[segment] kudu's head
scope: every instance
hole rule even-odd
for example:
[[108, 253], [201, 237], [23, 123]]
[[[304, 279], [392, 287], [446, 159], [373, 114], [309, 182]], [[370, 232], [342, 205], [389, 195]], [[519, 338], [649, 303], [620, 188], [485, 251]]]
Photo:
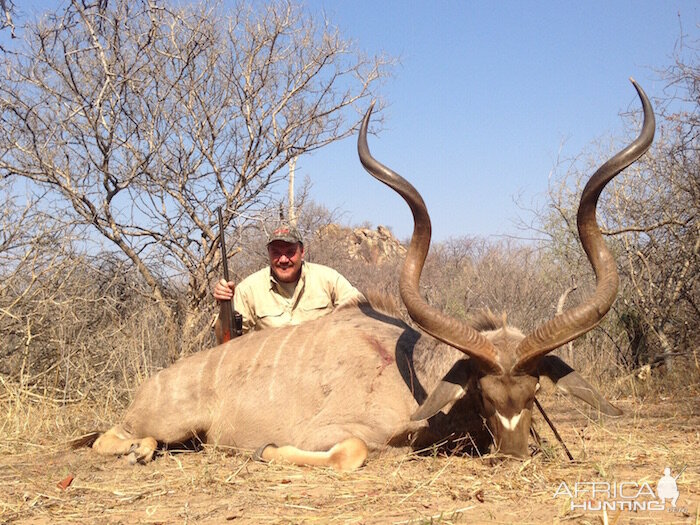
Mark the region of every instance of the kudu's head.
[[609, 403], [575, 371], [560, 359], [547, 354], [593, 329], [607, 313], [615, 299], [619, 282], [615, 261], [605, 244], [596, 220], [596, 206], [602, 190], [614, 177], [644, 154], [652, 143], [655, 127], [653, 111], [645, 92], [632, 80], [642, 103], [644, 115], [642, 130], [638, 138], [600, 167], [588, 182], [581, 196], [577, 219], [580, 240], [596, 276], [596, 290], [580, 304], [556, 316], [526, 335], [503, 322], [480, 330], [468, 323], [449, 317], [425, 302], [419, 291], [419, 279], [428, 252], [431, 235], [430, 219], [423, 199], [410, 183], [372, 157], [368, 148], [366, 135], [372, 107], [368, 111], [362, 123], [358, 141], [358, 150], [361, 162], [370, 174], [400, 194], [410, 207], [414, 218], [414, 230], [400, 278], [400, 294], [410, 316], [423, 330], [437, 339], [463, 352], [468, 358], [458, 361], [413, 415], [414, 421], [429, 418], [446, 406], [464, 396], [469, 385], [476, 384], [479, 389], [483, 413], [493, 437], [495, 448], [499, 453], [520, 457], [526, 457], [532, 408], [541, 376], [549, 377], [562, 391], [575, 396], [607, 415], [621, 415], [621, 411]]

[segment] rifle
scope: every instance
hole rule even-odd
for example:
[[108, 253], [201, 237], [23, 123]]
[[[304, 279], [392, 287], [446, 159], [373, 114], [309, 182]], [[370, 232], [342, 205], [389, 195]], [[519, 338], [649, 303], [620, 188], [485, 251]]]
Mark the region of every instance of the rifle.
[[[220, 301], [220, 319], [222, 331], [222, 343], [226, 342], [235, 337], [242, 335], [242, 316], [233, 309], [231, 300]], [[217, 208], [219, 228], [219, 238], [223, 271], [223, 276], [227, 283], [230, 279], [226, 250], [225, 239], [221, 207]]]
[[674, 480], [677, 480], [683, 473], [686, 469], [687, 467], [687, 463], [681, 470], [674, 478]]

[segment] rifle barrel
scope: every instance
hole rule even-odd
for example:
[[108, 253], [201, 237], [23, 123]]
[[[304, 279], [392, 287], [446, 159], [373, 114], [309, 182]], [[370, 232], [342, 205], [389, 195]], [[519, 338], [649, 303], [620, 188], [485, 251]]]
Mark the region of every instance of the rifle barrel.
[[[228, 341], [235, 336], [240, 334], [240, 330], [237, 330], [235, 316], [231, 300], [221, 301], [220, 313], [222, 329], [222, 342]], [[227, 283], [231, 280], [230, 279], [225, 241], [225, 235], [221, 210], [218, 206], [217, 210], [219, 226], [219, 238], [222, 262], [223, 276]]]
[[223, 275], [224, 279], [228, 282], [230, 280], [225, 241], [223, 222], [221, 210], [221, 207], [217, 208], [219, 228], [220, 246], [222, 259]]

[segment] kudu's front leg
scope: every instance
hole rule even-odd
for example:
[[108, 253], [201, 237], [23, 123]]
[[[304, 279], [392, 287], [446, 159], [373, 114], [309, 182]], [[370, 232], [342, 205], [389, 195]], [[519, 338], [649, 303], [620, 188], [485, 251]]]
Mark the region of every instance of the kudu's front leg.
[[145, 463], [151, 461], [157, 446], [157, 441], [152, 437], [135, 438], [118, 425], [113, 427], [99, 437], [92, 446], [93, 450], [102, 455], [125, 456], [130, 464], [139, 463]]

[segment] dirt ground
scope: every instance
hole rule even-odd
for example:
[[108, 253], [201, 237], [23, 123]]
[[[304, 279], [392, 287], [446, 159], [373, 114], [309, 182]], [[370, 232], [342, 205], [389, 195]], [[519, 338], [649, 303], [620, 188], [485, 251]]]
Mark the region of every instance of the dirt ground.
[[[430, 455], [386, 455], [371, 459], [361, 470], [350, 473], [337, 473], [330, 470], [254, 463], [248, 453], [208, 449], [198, 452], [165, 453], [148, 465], [132, 467], [119, 460], [99, 457], [89, 449], [68, 450], [64, 444], [22, 443], [0, 449], [0, 523], [45, 524], [102, 523], [108, 524], [325, 523], [392, 524], [453, 523], [536, 523], [609, 524], [700, 523], [700, 393], [688, 389], [671, 397], [646, 401], [623, 399], [614, 401], [626, 414], [620, 419], [594, 420], [575, 403], [557, 395], [543, 395], [541, 401], [576, 460], [571, 463], [539, 414], [534, 421], [544, 442], [542, 450], [529, 460], [494, 463], [488, 458]], [[677, 479], [679, 497], [674, 509], [668, 501], [664, 510], [648, 510], [666, 466]], [[603, 500], [608, 500], [608, 510], [593, 510]], [[634, 511], [622, 504], [637, 505]], [[612, 494], [613, 486], [622, 492]]]

